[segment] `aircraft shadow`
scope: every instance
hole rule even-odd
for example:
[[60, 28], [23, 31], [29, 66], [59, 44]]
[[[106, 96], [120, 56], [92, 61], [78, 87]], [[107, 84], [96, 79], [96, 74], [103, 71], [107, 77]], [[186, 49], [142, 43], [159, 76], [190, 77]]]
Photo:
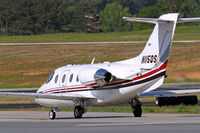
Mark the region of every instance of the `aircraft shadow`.
[[[80, 119], [99, 119], [112, 118], [131, 118], [134, 116], [88, 116], [84, 117], [84, 116]], [[55, 118], [58, 119], [76, 119], [73, 117], [57, 117], [59, 118]]]

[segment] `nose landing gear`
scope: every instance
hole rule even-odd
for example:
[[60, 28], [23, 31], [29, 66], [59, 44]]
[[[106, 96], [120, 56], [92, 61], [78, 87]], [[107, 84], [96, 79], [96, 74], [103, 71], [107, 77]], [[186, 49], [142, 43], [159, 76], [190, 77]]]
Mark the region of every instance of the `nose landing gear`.
[[56, 118], [56, 110], [55, 109], [51, 109], [49, 112], [49, 118], [52, 120]]

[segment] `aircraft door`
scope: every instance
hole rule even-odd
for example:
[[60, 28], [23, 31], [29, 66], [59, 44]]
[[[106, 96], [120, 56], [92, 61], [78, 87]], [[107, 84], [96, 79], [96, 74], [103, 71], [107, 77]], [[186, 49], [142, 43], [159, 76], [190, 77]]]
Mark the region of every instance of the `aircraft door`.
[[65, 71], [64, 71], [61, 76], [60, 81], [60, 87], [63, 87], [67, 86], [67, 80], [68, 82], [67, 78], [68, 79], [69, 70]]

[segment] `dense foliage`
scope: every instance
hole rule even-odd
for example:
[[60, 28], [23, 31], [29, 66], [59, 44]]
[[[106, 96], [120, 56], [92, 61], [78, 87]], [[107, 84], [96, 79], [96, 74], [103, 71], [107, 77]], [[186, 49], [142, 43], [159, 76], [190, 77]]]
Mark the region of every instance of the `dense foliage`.
[[199, 16], [200, 12], [200, 0], [0, 0], [0, 24], [1, 28], [0, 33], [2, 35], [27, 35], [47, 33], [70, 32], [97, 32], [104, 31], [102, 32], [112, 31], [124, 31], [141, 29], [141, 24], [136, 24], [125, 22], [122, 19], [123, 16], [129, 16], [152, 17], [157, 17], [165, 13], [172, 12], [176, 12], [180, 13], [182, 17], [195, 17]]

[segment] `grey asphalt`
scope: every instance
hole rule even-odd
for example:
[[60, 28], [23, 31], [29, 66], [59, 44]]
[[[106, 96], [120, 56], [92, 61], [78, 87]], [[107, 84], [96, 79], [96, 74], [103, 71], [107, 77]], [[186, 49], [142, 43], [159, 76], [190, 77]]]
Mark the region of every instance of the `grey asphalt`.
[[[143, 44], [147, 42], [145, 41], [121, 41], [117, 42], [55, 42], [49, 43], [51, 42], [41, 43], [0, 43], [0, 46], [6, 46], [21, 45], [75, 45], [73, 44], [77, 45], [90, 44], [94, 45], [95, 44]], [[173, 43], [199, 43], [200, 41], [200, 40], [181, 40], [177, 41], [173, 41]]]
[[92, 132], [97, 133], [107, 133], [105, 132], [114, 133], [135, 133], [133, 132], [142, 133], [161, 133], [159, 132], [166, 133], [200, 133], [200, 114], [152, 114], [148, 113], [142, 115], [144, 116], [140, 118], [136, 118], [130, 113], [118, 113], [90, 112], [86, 113], [82, 119], [73, 119], [73, 112], [58, 112], [57, 114], [58, 118], [55, 120], [50, 120], [46, 117], [48, 117], [48, 112], [24, 111], [0, 111], [0, 133], [88, 133]]

